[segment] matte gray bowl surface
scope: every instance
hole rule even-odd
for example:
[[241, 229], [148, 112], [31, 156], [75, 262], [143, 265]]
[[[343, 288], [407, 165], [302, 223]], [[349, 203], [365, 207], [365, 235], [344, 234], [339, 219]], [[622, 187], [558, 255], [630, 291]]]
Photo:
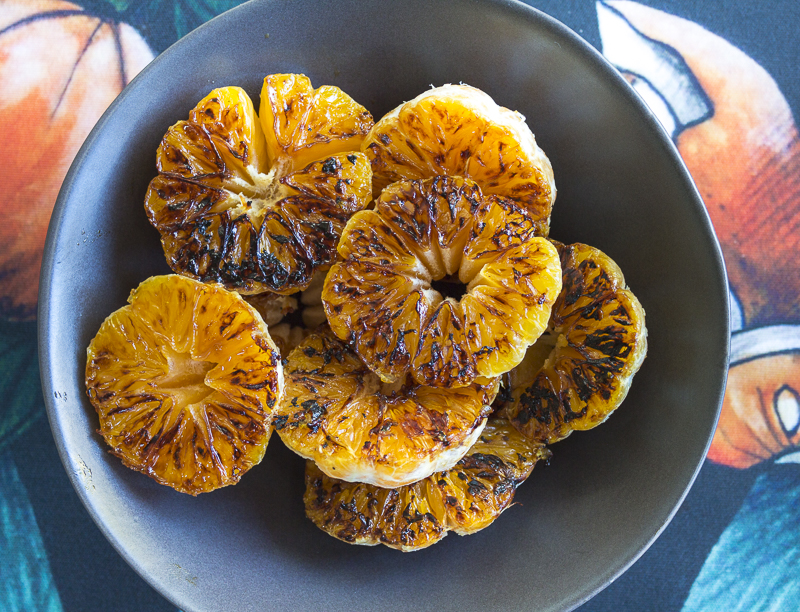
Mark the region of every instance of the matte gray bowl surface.
[[[212, 20], [162, 54], [127, 87], [93, 130], [66, 178], [52, 218], [42, 273], [39, 322], [41, 371], [51, 425], [63, 462], [86, 508], [121, 555], [160, 592], [185, 611], [306, 610], [564, 610], [577, 606], [621, 574], [654, 540], [680, 505], [705, 456], [724, 391], [728, 346], [728, 294], [721, 255], [700, 197], [668, 136], [622, 78], [591, 47], [557, 21], [516, 2], [460, 0], [255, 0]], [[410, 554], [344, 544], [317, 530], [303, 515], [303, 463], [274, 437], [264, 460], [237, 485], [195, 498], [175, 492], [123, 467], [95, 432], [99, 424], [83, 388], [86, 347], [105, 317], [124, 303], [130, 290], [148, 276], [168, 272], [156, 233], [145, 217], [142, 198], [155, 171], [155, 151], [164, 132], [215, 86], [241, 85], [257, 100], [264, 75], [279, 72], [303, 72], [316, 84], [338, 84], [377, 117], [434, 84], [465, 82], [487, 91], [498, 103], [523, 113], [553, 164], [558, 188], [551, 236], [565, 242], [585, 242], [604, 250], [619, 264], [647, 312], [650, 352], [622, 408], [603, 426], [555, 445], [550, 467], [539, 466], [517, 494], [518, 502], [490, 527], [472, 537], [451, 536], [431, 548]]]

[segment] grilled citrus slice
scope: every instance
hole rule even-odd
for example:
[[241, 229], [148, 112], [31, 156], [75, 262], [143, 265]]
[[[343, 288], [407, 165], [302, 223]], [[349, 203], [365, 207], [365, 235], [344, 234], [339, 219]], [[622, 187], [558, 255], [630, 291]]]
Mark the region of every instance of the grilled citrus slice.
[[437, 471], [452, 467], [468, 450], [482, 430], [498, 387], [496, 381], [457, 389], [446, 389], [422, 386], [410, 381], [389, 387], [367, 368], [347, 345], [327, 329], [310, 336], [288, 356], [285, 366], [286, 394], [274, 413], [275, 427], [285, 444], [301, 456], [314, 460], [325, 473], [344, 480], [370, 483], [382, 487], [396, 487], [420, 480]]
[[601, 423], [621, 404], [628, 392], [634, 375], [640, 368], [647, 350], [647, 334], [644, 311], [638, 300], [626, 286], [623, 274], [615, 263], [600, 250], [583, 244], [564, 245], [556, 243], [563, 267], [563, 288], [553, 308], [548, 330], [528, 352], [522, 364], [511, 373], [512, 400], [506, 411], [513, 424], [530, 439], [551, 443], [564, 438], [574, 430], [588, 430]]
[[158, 175], [150, 184], [144, 205], [151, 223], [159, 230], [167, 262], [175, 272], [206, 282], [218, 282], [245, 295], [270, 291], [289, 295], [306, 287], [315, 271], [327, 268], [335, 256], [335, 245], [348, 218], [371, 201], [371, 168], [366, 156], [357, 150], [372, 121], [368, 112], [337, 88], [327, 86], [314, 90], [306, 77], [300, 75], [272, 75], [265, 78], [261, 96], [260, 120], [248, 95], [237, 86], [213, 90], [190, 112], [188, 120], [174, 124], [161, 141], [157, 156]]
[[[332, 330], [341, 338], [352, 342], [362, 360], [386, 382], [398, 381], [410, 372], [420, 384], [460, 388], [482, 377], [494, 377], [510, 370], [522, 360], [526, 350], [546, 328], [552, 306], [561, 288], [561, 272], [557, 250], [547, 239], [535, 236], [536, 221], [523, 209], [508, 199], [492, 196], [484, 198], [478, 185], [469, 179], [445, 176], [416, 181], [402, 181], [385, 188], [373, 210], [359, 212], [349, 220], [337, 249], [343, 260], [332, 267], [325, 280], [322, 298]], [[439, 281], [450, 281], [463, 296], [445, 297], [437, 288], [448, 291]]]
[[323, 531], [348, 543], [367, 545], [382, 544], [405, 551], [419, 550], [439, 541], [451, 530], [461, 535], [472, 534], [490, 525], [512, 502], [516, 489], [530, 474], [537, 460], [549, 458], [550, 453], [543, 445], [529, 442], [505, 420], [492, 417], [469, 452], [451, 469], [439, 472], [421, 481], [398, 488], [382, 488], [367, 484], [347, 482], [326, 476], [311, 460], [306, 463], [306, 488], [304, 499], [307, 516]]
[[129, 303], [106, 318], [87, 350], [86, 391], [99, 416], [101, 435], [124, 464], [182, 492], [195, 495], [238, 482], [242, 475], [263, 458], [272, 429], [271, 411], [283, 394], [283, 375], [279, 354], [260, 315], [239, 296], [216, 285], [207, 285], [176, 275], [147, 278], [129, 297]]
[[534, 220], [537, 235], [547, 236], [549, 229], [549, 220], [556, 193], [552, 167], [521, 114], [497, 105], [490, 96], [478, 89], [464, 85], [446, 85], [431, 89], [394, 109], [375, 124], [362, 144], [362, 149], [370, 158], [374, 175], [373, 181], [376, 194], [388, 184], [404, 179], [419, 179], [442, 175], [457, 175], [474, 179], [486, 195], [498, 195], [510, 198], [530, 213]]

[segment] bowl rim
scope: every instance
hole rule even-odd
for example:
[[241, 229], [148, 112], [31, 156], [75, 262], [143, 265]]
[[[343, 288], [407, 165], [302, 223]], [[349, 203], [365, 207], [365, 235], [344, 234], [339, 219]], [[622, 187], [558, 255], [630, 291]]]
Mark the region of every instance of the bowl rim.
[[[59, 456], [75, 492], [97, 526], [118, 554], [159, 594], [181, 609], [189, 609], [176, 596], [163, 588], [124, 546], [98, 513], [87, 493], [78, 474], [70, 468], [70, 453], [56, 419], [57, 410], [49, 367], [57, 357], [49, 347], [51, 302], [51, 287], [56, 259], [56, 243], [72, 190], [80, 170], [98, 138], [124, 101], [153, 70], [196, 38], [251, 10], [255, 5], [278, 4], [291, 4], [293, 0], [249, 0], [214, 17], [180, 39], [159, 54], [132, 79], [103, 113], [78, 151], [64, 179], [54, 206], [47, 232], [40, 275], [37, 314], [38, 348], [40, 375], [47, 416]], [[705, 461], [720, 415], [730, 360], [731, 325], [730, 310], [730, 290], [722, 251], [704, 202], [674, 142], [653, 112], [613, 65], [603, 56], [601, 52], [568, 26], [539, 9], [519, 0], [482, 0], [482, 4], [491, 5], [494, 9], [518, 14], [522, 18], [537, 21], [562, 41], [566, 40], [576, 51], [601, 72], [604, 79], [614, 84], [638, 111], [671, 161], [673, 167], [691, 194], [705, 235], [709, 238], [709, 246], [713, 252], [714, 271], [727, 299], [728, 306], [723, 314], [726, 334], [723, 374], [719, 383], [713, 422], [700, 458], [682, 492], [663, 523], [631, 558], [613, 569], [590, 589], [565, 601], [565, 610], [573, 610], [588, 601], [626, 572], [650, 547], [669, 525], [683, 503]], [[379, 4], [388, 1], [401, 4], [404, 0], [359, 0]], [[454, 0], [460, 4], [475, 4], [470, 0]]]

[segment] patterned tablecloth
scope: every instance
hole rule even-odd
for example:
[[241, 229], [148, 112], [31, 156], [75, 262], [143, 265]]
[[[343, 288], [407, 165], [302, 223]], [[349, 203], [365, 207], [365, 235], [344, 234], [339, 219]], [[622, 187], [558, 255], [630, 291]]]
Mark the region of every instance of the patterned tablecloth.
[[[722, 245], [731, 282], [733, 310], [732, 360], [722, 416], [707, 460], [683, 506], [661, 537], [630, 570], [580, 610], [771, 611], [800, 610], [800, 258], [800, 142], [794, 117], [800, 108], [800, 8], [796, 0], [649, 0], [645, 1], [541, 0], [530, 3], [564, 22], [598, 48], [633, 83], [672, 135], [703, 196]], [[0, 175], [2, 252], [0, 256], [0, 393], [5, 400], [0, 412], [0, 609], [7, 611], [175, 610], [124, 563], [99, 532], [72, 489], [57, 454], [44, 412], [36, 353], [36, 289], [46, 228], [57, 191], [72, 159], [97, 118], [125, 84], [157, 54], [202, 22], [241, 2], [232, 0], [49, 0], [0, 0], [0, 115], [3, 161]]]

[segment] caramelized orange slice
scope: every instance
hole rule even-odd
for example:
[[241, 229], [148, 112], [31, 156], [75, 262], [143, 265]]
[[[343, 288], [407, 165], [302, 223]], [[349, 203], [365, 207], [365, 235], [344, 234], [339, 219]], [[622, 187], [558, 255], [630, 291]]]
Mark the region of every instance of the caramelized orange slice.
[[301, 456], [314, 460], [323, 472], [343, 480], [365, 482], [384, 487], [396, 487], [420, 480], [435, 472], [452, 467], [468, 450], [482, 430], [498, 387], [495, 380], [484, 386], [475, 384], [459, 389], [445, 389], [421, 386], [411, 381], [389, 387], [381, 382], [346, 344], [326, 330], [311, 335], [288, 356], [285, 366], [286, 392], [284, 399], [275, 410], [275, 427], [285, 444]]
[[381, 488], [367, 484], [345, 482], [325, 475], [310, 460], [306, 465], [306, 489], [304, 497], [307, 516], [322, 530], [339, 539], [352, 544], [373, 545], [381, 544], [405, 551], [422, 549], [442, 539], [450, 530], [462, 535], [472, 534], [488, 526], [510, 506], [517, 488], [530, 474], [537, 461], [549, 458], [550, 454], [543, 445], [529, 442], [504, 419], [490, 418], [483, 432], [468, 453], [451, 469], [439, 472], [421, 481], [398, 488]]
[[272, 411], [284, 393], [281, 359], [260, 316], [239, 296], [216, 285], [206, 285], [181, 276], [171, 275], [149, 278], [130, 294], [129, 304], [107, 317], [87, 350], [86, 391], [99, 416], [101, 435], [124, 464], [178, 490], [195, 495], [238, 482], [244, 473], [262, 460], [271, 433]]
[[358, 151], [365, 136], [374, 124], [370, 114], [339, 88], [325, 85], [315, 90], [306, 76], [294, 74], [279, 74], [266, 77], [261, 95], [260, 111], [271, 167], [288, 165], [287, 173], [303, 168], [312, 162], [345, 151]]
[[[522, 360], [526, 350], [546, 328], [552, 306], [561, 288], [561, 270], [557, 251], [548, 240], [535, 236], [537, 223], [526, 211], [509, 200], [493, 196], [484, 198], [476, 182], [459, 177], [439, 177], [417, 181], [401, 181], [384, 189], [374, 209], [355, 214], [348, 223], [337, 248], [343, 260], [332, 267], [325, 280], [322, 297], [331, 328], [339, 337], [352, 343], [360, 358], [386, 382], [400, 381], [409, 372], [420, 384], [458, 388], [508, 372]], [[447, 285], [463, 295], [443, 297]]]
[[368, 112], [336, 87], [313, 88], [303, 75], [272, 75], [264, 78], [260, 119], [249, 96], [239, 87], [225, 87], [212, 91], [191, 112], [187, 121], [180, 121], [169, 129], [157, 151], [158, 174], [148, 189], [145, 206], [150, 222], [159, 230], [167, 261], [175, 272], [206, 282], [217, 282], [246, 295], [270, 291], [289, 295], [306, 287], [315, 271], [326, 269], [336, 256], [335, 247], [347, 219], [371, 201], [371, 170], [367, 158], [357, 149], [373, 122]]
[[582, 244], [564, 245], [555, 243], [559, 251], [563, 269], [563, 288], [553, 308], [547, 332], [529, 350], [522, 364], [510, 373], [512, 400], [506, 411], [513, 424], [530, 439], [550, 443], [563, 439], [574, 430], [587, 430], [603, 422], [622, 403], [647, 352], [647, 334], [644, 311], [638, 300], [627, 287], [622, 272], [610, 258], [598, 249]]
[[497, 105], [490, 96], [478, 89], [464, 85], [447, 85], [428, 90], [414, 99], [399, 106], [376, 123], [363, 142], [362, 149], [370, 158], [374, 174], [375, 195], [389, 184], [404, 179], [421, 179], [441, 175], [457, 175], [473, 179], [487, 195], [497, 195], [509, 198], [527, 211], [533, 219], [537, 235], [546, 236], [549, 230], [549, 218], [556, 195], [552, 166], [543, 151], [539, 148], [531, 131], [522, 115]]

